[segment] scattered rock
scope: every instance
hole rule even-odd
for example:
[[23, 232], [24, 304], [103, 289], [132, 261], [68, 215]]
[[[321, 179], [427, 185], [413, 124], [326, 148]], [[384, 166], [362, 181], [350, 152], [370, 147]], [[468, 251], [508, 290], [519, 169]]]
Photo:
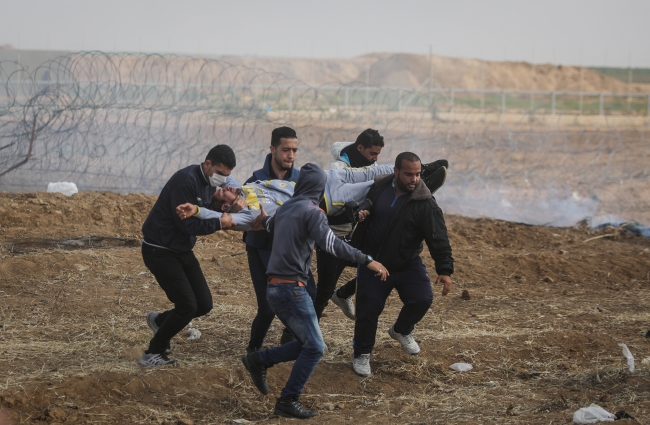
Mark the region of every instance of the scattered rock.
[[343, 410], [345, 407], [346, 406], [342, 403], [336, 403], [335, 405], [335, 409], [339, 410]]
[[176, 425], [194, 425], [194, 421], [188, 418], [179, 418], [176, 423]]
[[161, 404], [164, 406], [171, 406], [171, 402], [169, 401], [165, 401]]
[[470, 294], [469, 294], [468, 290], [463, 290], [461, 295], [461, 299], [466, 300], [470, 300], [471, 298]]
[[49, 420], [62, 422], [67, 416], [65, 410], [59, 407], [53, 406], [47, 409], [45, 413], [46, 418]]
[[321, 405], [321, 409], [329, 411], [333, 411], [335, 409], [335, 405], [332, 403], [325, 403]]
[[543, 281], [547, 283], [554, 283], [555, 281], [551, 277], [547, 276], [543, 278]]

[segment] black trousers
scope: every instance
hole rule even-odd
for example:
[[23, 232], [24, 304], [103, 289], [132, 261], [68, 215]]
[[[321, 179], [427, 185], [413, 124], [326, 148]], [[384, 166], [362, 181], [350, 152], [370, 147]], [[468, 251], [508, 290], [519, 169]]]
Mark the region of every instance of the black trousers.
[[[314, 305], [317, 317], [320, 320], [323, 311], [327, 305], [336, 288], [337, 281], [345, 267], [356, 267], [357, 263], [351, 263], [345, 260], [336, 257], [324, 250], [316, 247], [318, 280], [316, 295]], [[344, 297], [345, 298], [354, 295], [354, 290], [356, 286], [356, 277], [343, 287], [348, 287], [351, 282], [352, 293]], [[341, 292], [338, 292], [340, 297]]]
[[375, 343], [378, 319], [384, 308], [386, 300], [393, 289], [396, 289], [403, 305], [394, 325], [394, 330], [402, 335], [410, 334], [429, 309], [433, 301], [433, 293], [429, 275], [421, 258], [417, 258], [409, 263], [407, 267], [399, 271], [391, 272], [386, 281], [381, 281], [374, 273], [364, 266], [359, 267], [356, 303], [356, 317], [353, 343], [355, 356], [371, 353]]
[[192, 251], [184, 253], [177, 253], [169, 250], [153, 247], [143, 243], [142, 248], [142, 256], [145, 264], [152, 273], [170, 301], [174, 304], [173, 308], [162, 313], [157, 319], [159, 329], [151, 341], [147, 350], [151, 353], [163, 353], [170, 343], [171, 338], [182, 330], [193, 319], [207, 314], [213, 307], [212, 297], [199, 263]]

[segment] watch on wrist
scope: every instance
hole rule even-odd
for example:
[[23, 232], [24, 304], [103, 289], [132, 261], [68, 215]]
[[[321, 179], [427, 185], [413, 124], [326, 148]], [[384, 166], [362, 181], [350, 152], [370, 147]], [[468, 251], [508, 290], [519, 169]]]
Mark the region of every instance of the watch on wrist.
[[364, 264], [365, 266], [369, 265], [372, 261], [374, 261], [373, 257], [369, 255], [366, 255], [366, 260]]

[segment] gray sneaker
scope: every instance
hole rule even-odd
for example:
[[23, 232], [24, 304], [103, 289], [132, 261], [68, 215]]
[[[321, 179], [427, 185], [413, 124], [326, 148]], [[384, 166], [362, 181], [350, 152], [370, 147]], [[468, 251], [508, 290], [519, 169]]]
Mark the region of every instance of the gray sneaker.
[[360, 376], [367, 376], [371, 375], [371, 368], [369, 363], [370, 359], [370, 354], [361, 354], [360, 356], [352, 359], [352, 367], [355, 373]]
[[171, 366], [176, 366], [178, 363], [178, 361], [173, 359], [169, 359], [165, 354], [161, 354], [149, 353], [144, 352], [141, 358], [138, 363], [143, 366], [149, 366], [153, 367], [164, 366], [168, 365]]
[[331, 301], [338, 306], [345, 315], [349, 318], [353, 320], [356, 318], [354, 301], [353, 303], [352, 297], [346, 298], [344, 299], [337, 296], [336, 290], [331, 297]]
[[394, 326], [392, 326], [388, 331], [389, 336], [394, 339], [400, 343], [404, 352], [411, 355], [416, 355], [420, 353], [420, 347], [411, 334], [404, 335], [394, 331]]

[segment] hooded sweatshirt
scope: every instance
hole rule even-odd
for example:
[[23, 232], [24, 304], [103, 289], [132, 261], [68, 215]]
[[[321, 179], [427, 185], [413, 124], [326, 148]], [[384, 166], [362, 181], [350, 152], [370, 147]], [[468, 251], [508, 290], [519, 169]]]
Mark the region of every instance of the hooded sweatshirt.
[[280, 207], [274, 216], [264, 218], [264, 225], [267, 231], [273, 233], [274, 237], [270, 260], [267, 270], [268, 277], [278, 277], [283, 279], [294, 280], [306, 283], [310, 269], [312, 252], [315, 244], [332, 255], [350, 261], [363, 264], [366, 262], [366, 255], [337, 238], [328, 226], [325, 214], [318, 206], [323, 197], [326, 183], [326, 174], [320, 167], [314, 164], [308, 163], [301, 168], [299, 177], [295, 188], [293, 197], [287, 201]]

